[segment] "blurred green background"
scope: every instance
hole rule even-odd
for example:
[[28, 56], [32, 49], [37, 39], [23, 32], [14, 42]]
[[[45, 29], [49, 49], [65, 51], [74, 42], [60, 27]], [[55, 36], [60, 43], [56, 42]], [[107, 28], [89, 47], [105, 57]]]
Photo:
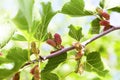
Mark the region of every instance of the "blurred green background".
[[[105, 77], [101, 77], [96, 74], [92, 72], [87, 72], [85, 71], [81, 74], [79, 74], [73, 73], [75, 66], [76, 63], [74, 59], [73, 59], [75, 51], [72, 51], [68, 52], [68, 59], [63, 63], [56, 69], [53, 72], [57, 73], [61, 78], [61, 80], [120, 80], [120, 38], [120, 30], [109, 33], [108, 35], [107, 35], [89, 44], [86, 48], [87, 51], [99, 51], [101, 54], [102, 59], [106, 68], [107, 69], [109, 70], [109, 74]], [[54, 33], [58, 33], [62, 35], [63, 42], [62, 44], [66, 47], [70, 46], [75, 40], [68, 36], [68, 30], [69, 32], [68, 26], [71, 24], [77, 25], [82, 27], [83, 28], [82, 32], [84, 33], [84, 38], [82, 38], [81, 42], [86, 40], [95, 35], [93, 35], [87, 34], [89, 33], [90, 23], [94, 18], [95, 17], [72, 17], [62, 14], [58, 13], [60, 14], [55, 15], [51, 22], [50, 23], [48, 29], [48, 31], [54, 34]], [[15, 30], [15, 26], [12, 24], [10, 20], [15, 17], [16, 13], [17, 15], [18, 7], [17, 0], [0, 0], [0, 48], [2, 43], [9, 41], [11, 35], [13, 34]], [[35, 0], [36, 8], [36, 14], [37, 12], [37, 8], [39, 8], [39, 2], [48, 2], [48, 1], [52, 2], [52, 6], [55, 11], [57, 10], [61, 10], [62, 6], [67, 2], [70, 0]], [[0, 49], [3, 53], [4, 52], [14, 46], [25, 46], [22, 48], [27, 48], [27, 44], [26, 42], [22, 42], [14, 41], [10, 40], [6, 46], [4, 48]], [[110, 22], [111, 24], [116, 26], [120, 26], [120, 14], [115, 12], [110, 12]], [[86, 5], [85, 8], [89, 10], [95, 10], [99, 3], [99, 0], [84, 0]], [[31, 79], [31, 75], [29, 72], [30, 68], [28, 67], [22, 71], [21, 76], [21, 80], [29, 80]], [[117, 5], [120, 6], [120, 0], [106, 0], [106, 5], [105, 7], [106, 9]], [[42, 43], [41, 48], [43, 54], [41, 55], [48, 55], [50, 50], [52, 49], [50, 46], [45, 43]], [[9, 67], [9, 65], [6, 66]], [[9, 77], [8, 80], [10, 80]], [[38, 17], [39, 19], [39, 14]], [[43, 66], [45, 65], [44, 63]]]

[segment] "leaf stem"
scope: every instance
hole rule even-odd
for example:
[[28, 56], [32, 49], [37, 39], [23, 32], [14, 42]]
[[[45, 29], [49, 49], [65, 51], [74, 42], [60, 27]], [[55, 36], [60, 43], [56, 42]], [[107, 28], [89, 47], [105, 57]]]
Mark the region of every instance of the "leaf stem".
[[80, 65], [81, 61], [81, 60], [80, 58], [77, 62], [76, 68], [74, 72], [77, 73], [79, 70]]
[[30, 61], [30, 41], [28, 41], [28, 61]]

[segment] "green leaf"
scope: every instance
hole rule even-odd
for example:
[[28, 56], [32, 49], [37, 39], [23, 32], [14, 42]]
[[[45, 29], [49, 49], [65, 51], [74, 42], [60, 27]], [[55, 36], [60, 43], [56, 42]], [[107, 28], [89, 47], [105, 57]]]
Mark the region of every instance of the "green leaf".
[[[17, 62], [19, 61], [23, 63], [23, 61], [27, 61], [28, 59], [28, 57], [27, 50], [22, 50], [21, 48], [17, 47], [10, 49], [7, 56], [6, 57], [6, 58], [14, 61]], [[16, 56], [13, 56], [14, 55]]]
[[100, 53], [96, 52], [92, 52], [90, 53], [85, 57], [87, 57], [86, 60], [85, 66], [85, 70], [90, 72], [93, 71], [97, 73], [97, 74], [101, 76], [106, 76], [104, 75], [108, 73], [108, 70], [105, 70], [103, 64], [101, 60]]
[[42, 73], [41, 76], [41, 80], [59, 80], [59, 78], [56, 74], [52, 73]]
[[17, 33], [13, 35], [12, 40], [21, 41], [26, 41], [26, 39], [23, 35], [19, 34], [17, 34]]
[[10, 63], [11, 61], [5, 58], [1, 57], [0, 58], [0, 65], [3, 63]]
[[116, 6], [118, 7], [114, 7], [107, 10], [114, 11], [120, 13], [120, 6]]
[[39, 25], [35, 34], [35, 38], [41, 41], [45, 41], [44, 40], [45, 35], [46, 37], [48, 25], [53, 17], [56, 13], [57, 12], [53, 12], [51, 5], [51, 3], [49, 2], [47, 3], [41, 3], [42, 5], [41, 20], [41, 23]]
[[8, 63], [12, 63], [10, 64], [14, 67], [12, 69], [0, 68], [0, 80], [4, 79], [4, 78], [8, 77], [18, 71], [22, 66], [28, 59], [28, 55], [27, 57], [28, 53], [28, 51], [27, 50], [23, 50], [20, 48], [17, 47], [13, 48], [9, 50], [7, 55], [5, 59], [4, 57], [3, 61], [1, 57], [0, 60], [0, 65], [1, 63], [0, 67], [2, 67], [2, 64]]
[[100, 24], [99, 23], [100, 19], [96, 18], [97, 19], [94, 19], [91, 23], [90, 33], [93, 34], [98, 34], [100, 30]]
[[100, 0], [100, 3], [99, 4], [101, 8], [104, 8], [105, 6], [105, 0]]
[[39, 20], [34, 20], [32, 25], [31, 28], [31, 33], [33, 37], [35, 33], [36, 33], [37, 29], [41, 23]]
[[55, 69], [55, 67], [56, 69], [58, 65], [66, 60], [67, 56], [67, 53], [62, 53], [64, 54], [61, 54], [57, 56], [53, 57], [48, 60], [48, 62], [44, 68], [41, 72], [41, 76], [42, 80], [59, 80], [58, 76], [55, 74], [51, 73], [51, 71]]
[[56, 68], [57, 68], [58, 65], [66, 60], [67, 56], [67, 53], [62, 53], [64, 54], [61, 54], [57, 56], [53, 57], [48, 60], [48, 62], [44, 68], [42, 72], [45, 73], [50, 72]]
[[67, 14], [73, 16], [82, 16], [93, 15], [93, 12], [85, 10], [84, 9], [84, 5], [85, 7], [84, 2], [83, 0], [71, 0], [71, 1], [66, 3], [63, 7], [61, 12], [65, 14]]
[[32, 24], [32, 16], [33, 8], [34, 0], [18, 0], [19, 5], [20, 9], [20, 10], [23, 14], [26, 19], [28, 24], [30, 24], [28, 26], [30, 27]]
[[23, 30], [27, 30], [28, 32], [28, 25], [27, 21], [25, 17], [21, 11], [19, 11], [15, 18], [13, 20], [14, 23], [18, 29]]
[[30, 28], [32, 24], [32, 12], [34, 1], [35, 0], [18, 0], [19, 6], [19, 10], [17, 14], [13, 20], [13, 21], [17, 27], [21, 30], [27, 30], [29, 33]]
[[80, 40], [83, 36], [82, 32], [82, 28], [77, 26], [70, 25], [69, 27], [70, 31], [69, 29], [69, 35], [73, 38], [78, 41], [80, 41]]

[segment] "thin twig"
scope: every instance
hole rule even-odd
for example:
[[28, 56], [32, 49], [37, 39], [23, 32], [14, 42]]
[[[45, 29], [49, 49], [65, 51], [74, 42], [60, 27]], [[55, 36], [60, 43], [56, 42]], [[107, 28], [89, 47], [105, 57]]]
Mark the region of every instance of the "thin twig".
[[115, 27], [114, 27], [110, 28], [110, 29], [99, 34], [95, 36], [94, 37], [87, 40], [81, 43], [85, 46], [90, 43], [99, 38], [105, 35], [114, 30], [115, 30]]
[[82, 45], [86, 46], [87, 45], [97, 39], [100, 38], [105, 35], [115, 30], [116, 30], [120, 29], [120, 27], [116, 27], [112, 26], [111, 28], [95, 36], [94, 37], [87, 40], [83, 42], [82, 41]]
[[72, 47], [64, 48], [58, 51], [47, 56], [42, 57], [44, 61], [45, 60], [51, 58], [54, 56], [60, 55], [61, 54], [67, 51], [71, 50], [75, 48], [74, 46], [70, 46]]

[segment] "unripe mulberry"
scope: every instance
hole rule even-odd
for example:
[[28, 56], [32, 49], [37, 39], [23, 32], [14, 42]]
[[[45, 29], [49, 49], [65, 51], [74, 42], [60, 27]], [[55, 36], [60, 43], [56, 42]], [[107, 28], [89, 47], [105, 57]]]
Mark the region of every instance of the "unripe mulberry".
[[20, 72], [17, 72], [13, 77], [13, 79], [11, 80], [19, 80], [20, 78]]
[[34, 73], [34, 78], [35, 80], [39, 80], [40, 76], [39, 75], [39, 69], [38, 64], [35, 68]]
[[59, 45], [60, 45], [62, 41], [61, 37], [57, 32], [54, 36], [54, 40], [58, 46]]
[[0, 56], [2, 56], [2, 53], [0, 51]]
[[36, 48], [36, 43], [34, 42], [31, 43], [31, 48]]
[[34, 80], [40, 80], [40, 78], [39, 74], [40, 74], [39, 70], [39, 66], [37, 65], [33, 67], [30, 72], [33, 76], [34, 78]]
[[103, 9], [97, 8], [96, 7], [96, 11], [100, 14], [102, 14], [103, 13]]
[[75, 56], [75, 60], [79, 60], [83, 55], [82, 50], [80, 52], [79, 50]]
[[46, 42], [50, 45], [54, 47], [56, 47], [56, 42], [54, 40], [50, 39], [49, 38]]
[[31, 74], [35, 74], [35, 69], [39, 66], [37, 65], [33, 67], [30, 72]]

